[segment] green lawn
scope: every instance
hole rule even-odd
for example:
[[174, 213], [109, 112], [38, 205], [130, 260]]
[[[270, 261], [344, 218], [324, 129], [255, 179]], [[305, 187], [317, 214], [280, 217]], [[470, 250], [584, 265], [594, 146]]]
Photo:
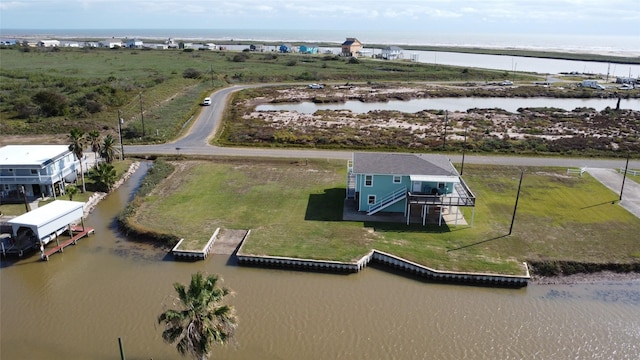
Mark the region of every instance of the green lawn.
[[[640, 227], [640, 221], [618, 205], [610, 203], [618, 197], [590, 177], [567, 177], [563, 172], [567, 169], [526, 168], [513, 235], [507, 236], [515, 199], [520, 170], [513, 167], [465, 166], [465, 179], [478, 198], [473, 226], [447, 227], [341, 221], [346, 165], [336, 161], [310, 161], [306, 164], [288, 161], [233, 161], [224, 163], [208, 162], [183, 162], [179, 170], [152, 192], [138, 211], [136, 220], [144, 226], [187, 238], [195, 248], [202, 247], [217, 227], [233, 229], [252, 229], [252, 234], [244, 248], [245, 253], [345, 261], [357, 259], [373, 248], [394, 254], [437, 269], [520, 274], [522, 260], [563, 260], [587, 262], [637, 262], [640, 258], [640, 247], [636, 240]], [[471, 210], [466, 209], [465, 216], [470, 222]]]

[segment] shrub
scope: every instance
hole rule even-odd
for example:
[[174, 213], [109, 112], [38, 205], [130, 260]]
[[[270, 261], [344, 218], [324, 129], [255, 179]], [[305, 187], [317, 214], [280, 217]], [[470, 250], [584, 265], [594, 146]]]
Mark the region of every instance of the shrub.
[[196, 79], [197, 79], [201, 78], [202, 74], [199, 70], [192, 68], [188, 68], [183, 71], [183, 78]]

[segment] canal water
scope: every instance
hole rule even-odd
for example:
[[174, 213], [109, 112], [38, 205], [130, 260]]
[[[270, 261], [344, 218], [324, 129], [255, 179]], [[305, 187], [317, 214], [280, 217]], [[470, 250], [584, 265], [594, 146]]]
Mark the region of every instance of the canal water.
[[344, 275], [239, 267], [227, 256], [214, 255], [200, 262], [174, 262], [165, 250], [128, 240], [117, 232], [114, 217], [125, 206], [146, 169], [142, 167], [124, 186], [101, 202], [85, 222], [97, 232], [44, 263], [36, 255], [19, 261], [3, 259], [0, 271], [1, 309], [0, 359], [119, 359], [118, 337], [122, 338], [126, 359], [181, 359], [173, 347], [162, 342], [156, 320], [159, 314], [173, 305], [173, 282], [188, 283], [191, 274], [200, 271], [219, 274], [225, 279], [224, 285], [237, 292], [230, 302], [236, 306], [240, 322], [235, 345], [215, 350], [216, 359], [463, 359], [586, 359], [637, 359], [640, 352], [640, 283], [635, 281], [590, 285], [531, 286], [521, 289], [500, 289], [427, 283], [393, 273], [382, 268], [368, 268], [359, 274]]
[[[604, 62], [542, 58], [517, 56], [430, 51], [403, 50], [403, 59], [437, 65], [448, 65], [472, 68], [502, 70], [510, 74], [517, 72], [531, 72], [541, 74], [580, 73], [590, 74], [609, 75], [609, 81], [614, 82], [616, 77], [638, 77], [640, 73], [640, 65], [626, 63], [620, 64]], [[328, 53], [336, 55], [341, 53], [341, 47], [319, 47], [319, 53], [323, 54]], [[365, 48], [366, 56], [375, 56], [381, 54], [382, 48]], [[227, 50], [241, 51], [249, 47], [246, 45], [226, 45]], [[268, 46], [265, 51], [278, 52], [278, 46]]]
[[[443, 110], [464, 112], [474, 108], [499, 108], [515, 114], [518, 108], [553, 107], [570, 111], [582, 107], [593, 108], [600, 111], [608, 107], [615, 109], [617, 104], [617, 99], [606, 99], [594, 98], [582, 99], [570, 98], [566, 99], [548, 98], [503, 98], [457, 97], [455, 98], [431, 98], [413, 99], [405, 101], [394, 100], [386, 102], [375, 102], [347, 101], [343, 103], [336, 103], [322, 104], [309, 102], [293, 103], [265, 104], [256, 107], [256, 111], [295, 111], [299, 113], [312, 114], [319, 110], [347, 110], [357, 113], [365, 113], [378, 110], [397, 111], [408, 113], [413, 113], [425, 110]], [[640, 110], [640, 99], [620, 99], [620, 109]]]

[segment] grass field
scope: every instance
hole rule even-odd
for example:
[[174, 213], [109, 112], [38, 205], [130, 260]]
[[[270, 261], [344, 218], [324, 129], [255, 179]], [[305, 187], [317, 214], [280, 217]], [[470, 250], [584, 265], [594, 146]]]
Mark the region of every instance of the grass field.
[[[123, 136], [127, 142], [159, 142], [176, 137], [185, 123], [199, 110], [199, 104], [206, 95], [212, 91], [230, 84], [246, 83], [358, 81], [479, 81], [502, 80], [507, 72], [440, 65], [362, 59], [351, 64], [346, 58], [329, 55], [278, 54], [274, 53], [249, 53], [234, 51], [201, 51], [118, 49], [38, 49], [0, 48], [0, 113], [2, 117], [0, 128], [3, 134], [29, 135], [67, 133], [69, 128], [76, 127], [86, 131], [95, 130], [117, 132], [117, 120], [120, 116], [124, 119]], [[41, 91], [53, 91], [66, 105], [63, 114], [47, 116], [43, 113], [42, 103], [33, 99]], [[516, 77], [520, 80], [531, 80], [537, 77], [520, 72]], [[185, 78], [185, 72], [190, 69], [199, 76]], [[142, 130], [143, 121], [145, 129], [144, 136]]]
[[[430, 226], [341, 221], [344, 195], [345, 163], [330, 161], [311, 161], [307, 164], [288, 161], [237, 161], [223, 163], [196, 161], [179, 163], [177, 171], [149, 195], [137, 214], [137, 221], [144, 226], [187, 238], [195, 248], [201, 247], [218, 227], [233, 229], [252, 229], [252, 234], [244, 249], [246, 253], [346, 261], [357, 259], [373, 248], [391, 253], [437, 269], [517, 274], [522, 273], [521, 262], [531, 260], [562, 260], [566, 261], [630, 263], [640, 261], [640, 247], [636, 241], [640, 226], [640, 221], [618, 205], [611, 203], [618, 197], [589, 176], [569, 177], [563, 174], [564, 169], [542, 168], [526, 168], [513, 235], [507, 236], [515, 199], [520, 170], [516, 168], [467, 165], [464, 177], [478, 198], [473, 226]], [[469, 220], [472, 213], [468, 208], [464, 215]]]

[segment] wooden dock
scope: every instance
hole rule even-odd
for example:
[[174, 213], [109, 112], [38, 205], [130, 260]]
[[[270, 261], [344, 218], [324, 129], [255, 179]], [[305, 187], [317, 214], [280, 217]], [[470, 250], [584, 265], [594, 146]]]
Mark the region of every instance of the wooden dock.
[[59, 243], [58, 245], [52, 248], [46, 250], [42, 252], [41, 257], [42, 260], [48, 261], [50, 256], [58, 252], [63, 252], [65, 247], [77, 244], [78, 240], [91, 234], [95, 231], [93, 228], [72, 227], [71, 230], [72, 237]]

